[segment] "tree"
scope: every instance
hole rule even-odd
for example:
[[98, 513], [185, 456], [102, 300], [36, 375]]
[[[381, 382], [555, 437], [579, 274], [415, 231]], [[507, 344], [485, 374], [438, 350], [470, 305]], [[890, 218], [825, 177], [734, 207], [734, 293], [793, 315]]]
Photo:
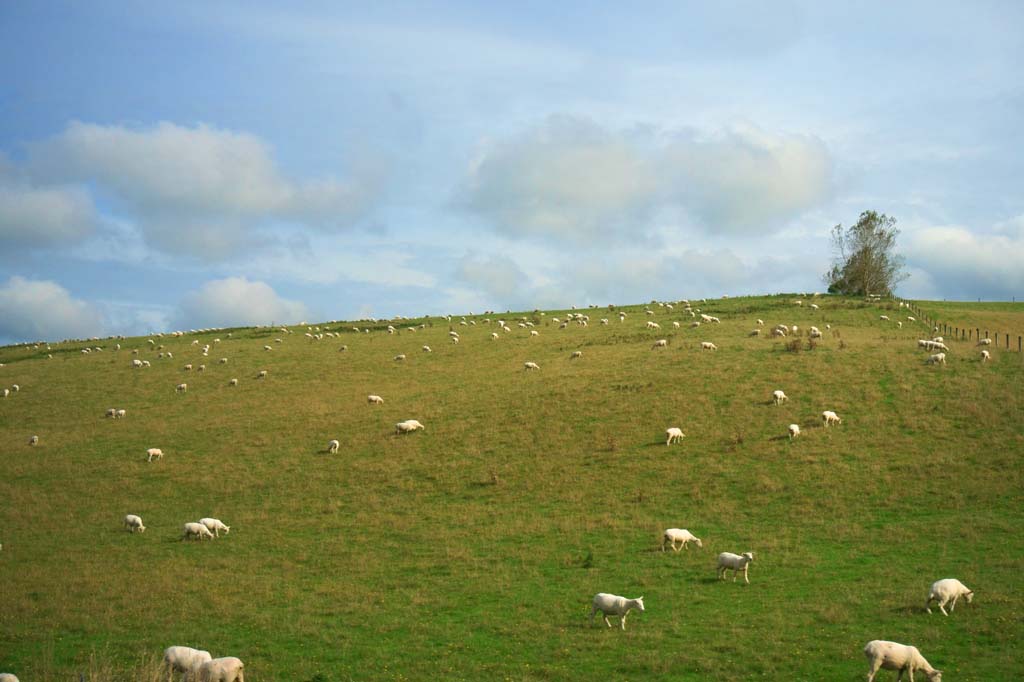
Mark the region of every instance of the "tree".
[[840, 223], [832, 229], [833, 266], [823, 277], [830, 293], [861, 296], [870, 294], [891, 295], [897, 284], [910, 276], [904, 271], [905, 259], [894, 253], [895, 245], [899, 230], [895, 228], [896, 219], [873, 211], [864, 211], [856, 224], [844, 230]]

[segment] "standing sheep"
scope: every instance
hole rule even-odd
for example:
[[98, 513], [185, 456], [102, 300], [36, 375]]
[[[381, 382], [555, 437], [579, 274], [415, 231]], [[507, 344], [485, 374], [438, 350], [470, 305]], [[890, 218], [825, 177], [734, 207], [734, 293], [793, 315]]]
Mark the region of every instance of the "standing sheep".
[[243, 670], [244, 666], [243, 662], [239, 659], [235, 657], [224, 657], [211, 660], [204, 663], [200, 666], [199, 671], [198, 678], [200, 682], [244, 682]]
[[396, 424], [396, 434], [410, 433], [419, 430], [425, 430], [425, 427], [421, 423], [416, 420], [407, 420]]
[[626, 618], [630, 610], [634, 609], [643, 614], [645, 610], [642, 597], [631, 599], [607, 593], [598, 593], [593, 597], [590, 617], [592, 624], [596, 613], [601, 612], [605, 623], [609, 628], [613, 627], [607, 617], [613, 615], [620, 617], [620, 627], [624, 631]]
[[666, 445], [670, 445], [673, 441], [681, 441], [685, 436], [681, 429], [677, 427], [671, 427], [666, 430], [667, 440]]
[[381, 405], [384, 404], [384, 399], [377, 395], [369, 395], [367, 399], [369, 404]]
[[793, 423], [789, 425], [788, 430], [790, 440], [800, 435], [801, 431], [798, 424]]
[[218, 519], [206, 517], [199, 520], [199, 523], [203, 524], [208, 530], [214, 533], [215, 537], [219, 538], [219, 532], [224, 531], [227, 535], [230, 531], [230, 527], [226, 525]]
[[163, 661], [168, 669], [169, 678], [174, 672], [183, 673], [186, 680], [199, 671], [200, 666], [213, 659], [208, 651], [182, 646], [171, 646], [164, 650]]
[[581, 358], [583, 355], [582, 351], [576, 350], [578, 351], [574, 351], [570, 356], [570, 359], [574, 359]]
[[719, 579], [724, 580], [726, 571], [730, 569], [734, 571], [734, 581], [735, 583], [738, 571], [743, 570], [745, 581], [749, 585], [748, 570], [749, 564], [754, 560], [754, 556], [752, 552], [747, 552], [740, 555], [727, 552], [723, 552], [718, 555], [717, 564], [717, 574]]
[[869, 662], [869, 671], [867, 677], [867, 682], [873, 682], [877, 673], [880, 668], [898, 671], [897, 682], [902, 679], [904, 671], [909, 673], [910, 682], [913, 682], [915, 670], [923, 671], [931, 682], [941, 682], [942, 671], [934, 669], [920, 653], [916, 647], [883, 640], [872, 640], [864, 647], [864, 653]]
[[939, 364], [946, 365], [946, 354], [942, 352], [930, 355], [928, 359], [926, 360], [926, 364]]
[[973, 596], [973, 592], [957, 579], [950, 578], [940, 580], [933, 583], [929, 591], [928, 598], [926, 602], [926, 610], [931, 614], [930, 604], [933, 600], [937, 602], [940, 609], [944, 616], [949, 616], [944, 607], [948, 603], [950, 603], [950, 612], [954, 611], [957, 600], [963, 595], [967, 603], [971, 603]]
[[121, 419], [126, 417], [126, 410], [124, 409], [118, 409], [115, 414], [115, 418]]
[[667, 339], [660, 339], [655, 342], [652, 346], [652, 350], [660, 348], [667, 348]]
[[713, 351], [717, 350], [717, 346], [711, 342], [701, 342], [701, 350], [709, 350]]
[[822, 416], [823, 422], [825, 427], [827, 427], [834, 423], [835, 424], [841, 424], [842, 422], [841, 418], [833, 411], [823, 411]]
[[182, 393], [187, 392], [188, 387], [187, 383], [182, 383], [176, 386], [176, 392], [178, 393]]
[[336, 454], [339, 450], [340, 446], [340, 442], [336, 439], [331, 439], [328, 444], [328, 453], [332, 454]]
[[39, 436], [37, 435], [32, 435], [27, 443], [31, 446], [35, 446], [38, 445], [39, 441]]
[[538, 364], [532, 361], [524, 362], [524, 370], [538, 370], [540, 369]]
[[19, 680], [14, 674], [10, 673], [0, 673], [0, 682], [19, 682]]
[[[694, 542], [698, 548], [702, 548], [702, 544], [701, 540], [685, 529], [670, 528], [665, 530], [662, 537], [662, 551], [665, 551], [665, 544], [671, 544], [673, 550], [677, 552], [684, 548], [688, 549], [688, 543]], [[676, 542], [682, 543], [678, 549], [676, 546]]]
[[981, 360], [982, 362], [986, 362], [990, 360], [991, 359], [991, 355], [989, 351], [987, 350], [982, 350], [981, 353]]
[[129, 514], [124, 517], [123, 524], [126, 530], [132, 533], [139, 532], [144, 532], [146, 528], [143, 524], [141, 517], [133, 514]]
[[151, 448], [147, 450], [148, 462], [152, 462], [154, 458], [158, 459], [162, 459], [164, 454], [160, 448]]
[[190, 539], [194, 537], [199, 539], [201, 541], [205, 538], [213, 539], [215, 537], [206, 526], [201, 523], [195, 522], [185, 523], [183, 527], [185, 529], [181, 540]]
[[781, 390], [774, 390], [773, 393], [773, 401], [776, 406], [784, 402], [788, 402], [788, 396]]

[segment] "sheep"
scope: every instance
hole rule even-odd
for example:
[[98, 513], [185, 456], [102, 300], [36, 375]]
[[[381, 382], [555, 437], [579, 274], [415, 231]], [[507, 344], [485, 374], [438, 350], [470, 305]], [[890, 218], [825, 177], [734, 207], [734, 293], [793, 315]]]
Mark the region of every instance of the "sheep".
[[268, 375], [268, 371], [266, 370], [260, 370], [257, 376], [257, 379], [262, 379], [267, 377]]
[[204, 663], [199, 667], [198, 674], [199, 682], [244, 682], [243, 670], [244, 666], [243, 662], [239, 659], [235, 657], [224, 657], [210, 660]]
[[701, 347], [702, 351], [707, 350], [716, 351], [717, 347], [714, 343], [710, 342], [702, 342]]
[[14, 392], [19, 392], [20, 390], [20, 386], [17, 384], [12, 384], [11, 389]]
[[891, 320], [890, 319], [887, 315], [880, 315], [880, 320], [887, 321]]
[[907, 320], [912, 322], [916, 322], [916, 318], [912, 316], [908, 316], [907, 319]]
[[178, 393], [182, 393], [187, 392], [188, 387], [187, 383], [182, 383], [176, 386], [176, 392]]
[[[460, 340], [461, 339], [457, 336], [452, 336], [451, 339], [452, 344], [455, 345], [459, 344]], [[403, 358], [404, 360], [404, 355]]]
[[195, 522], [190, 522], [183, 525], [184, 531], [181, 540], [189, 539], [194, 537], [199, 539], [201, 541], [205, 538], [213, 539], [215, 537], [212, 533], [206, 526], [201, 523]]
[[991, 359], [991, 355], [989, 351], [987, 350], [982, 350], [981, 353], [981, 360], [982, 362], [986, 362]]
[[224, 531], [227, 535], [231, 528], [218, 519], [206, 517], [199, 520], [199, 522], [207, 528], [210, 532], [214, 533], [215, 537], [219, 537], [219, 532]]
[[39, 439], [38, 435], [32, 435], [27, 443], [31, 446], [35, 446], [39, 444]]
[[538, 364], [532, 361], [524, 362], [524, 370], [538, 370], [540, 369]]
[[992, 339], [987, 337], [983, 339], [980, 339], [977, 344], [977, 345], [981, 346], [982, 345], [991, 345], [992, 343]]
[[944, 341], [944, 337], [940, 336], [936, 336], [931, 340], [934, 342], [939, 343], [943, 343]]
[[124, 409], [118, 409], [115, 414], [115, 418], [125, 418], [126, 416], [126, 410]]
[[111, 418], [116, 418], [117, 410], [114, 408], [109, 408], [106, 412], [105, 416]]
[[896, 323], [898, 328], [901, 329], [902, 329], [903, 325], [902, 321], [897, 321]]
[[946, 354], [941, 352], [936, 354], [930, 355], [928, 359], [926, 360], [926, 364], [946, 364], [945, 360]]
[[219, 364], [227, 364], [228, 362], [228, 358], [224, 357], [223, 357], [218, 360]]
[[191, 364], [186, 364], [183, 368], [184, 371], [190, 371], [193, 369], [193, 365]]
[[819, 306], [817, 304], [813, 304], [813, 303], [809, 306], [814, 310], [818, 310], [819, 308]]
[[634, 609], [643, 614], [645, 610], [642, 597], [631, 599], [607, 593], [597, 593], [592, 600], [592, 608], [590, 616], [591, 623], [593, 623], [596, 613], [601, 612], [605, 623], [610, 628], [612, 626], [608, 619], [609, 615], [620, 616], [620, 628], [624, 631], [626, 618], [629, 612]]
[[653, 344], [651, 348], [652, 350], [660, 348], [667, 348], [667, 339], [660, 339]]
[[646, 326], [646, 328], [651, 329], [660, 329], [660, 325], [658, 323], [651, 321], [647, 321]]
[[160, 448], [150, 448], [147, 450], [148, 462], [152, 462], [154, 458], [158, 459], [158, 460], [163, 458], [164, 454]]
[[581, 358], [583, 355], [582, 351], [577, 350], [577, 351], [572, 352], [570, 356], [570, 359], [574, 359]]
[[748, 333], [748, 336], [754, 337], [755, 336], [759, 336], [761, 329], [757, 328], [752, 330]]
[[680, 323], [677, 321], [673, 321], [672, 324], [673, 328], [678, 329], [681, 327]]
[[132, 514], [129, 514], [124, 517], [123, 525], [128, 532], [134, 533], [137, 531], [141, 533], [146, 529], [140, 516]]
[[933, 600], [937, 602], [940, 609], [944, 616], [948, 616], [945, 606], [950, 603], [949, 613], [953, 611], [959, 597], [963, 596], [968, 604], [972, 602], [973, 592], [957, 579], [948, 578], [934, 582], [931, 586], [926, 603], [926, 612], [931, 613], [930, 604]]
[[237, 386], [238, 384], [238, 380], [237, 378], [233, 378], [229, 380], [229, 386]]
[[841, 424], [842, 422], [841, 418], [833, 411], [823, 411], [822, 416], [823, 422], [825, 427], [827, 427], [833, 423], [837, 424]]
[[169, 676], [175, 672], [184, 673], [186, 679], [191, 679], [191, 676], [198, 672], [199, 667], [213, 658], [208, 651], [195, 649], [183, 646], [171, 646], [164, 650], [163, 661], [169, 670]]
[[19, 682], [19, 680], [14, 674], [10, 673], [0, 673], [0, 682]]
[[396, 434], [410, 433], [419, 430], [425, 430], [425, 427], [421, 423], [416, 420], [405, 420], [407, 421], [400, 422], [395, 425], [396, 430]]
[[681, 429], [677, 427], [671, 427], [666, 430], [667, 440], [666, 445], [670, 445], [673, 441], [681, 441], [685, 436]]
[[800, 435], [801, 431], [798, 424], [793, 423], [789, 425], [788, 430], [790, 440]]
[[333, 439], [328, 442], [328, 446], [327, 451], [331, 454], [335, 454], [339, 451], [340, 445], [339, 441], [337, 439]]
[[139, 359], [133, 359], [131, 363], [132, 368], [142, 368], [143, 364], [141, 360]]
[[752, 552], [747, 552], [740, 555], [727, 552], [723, 552], [718, 555], [717, 564], [718, 579], [724, 580], [726, 571], [730, 569], [734, 570], [734, 583], [736, 580], [736, 576], [739, 570], [744, 571], [745, 582], [749, 585], [748, 570], [749, 564], [754, 560], [754, 556]]
[[761, 319], [757, 319], [757, 324], [758, 326], [762, 326], [764, 325], [764, 321]]
[[786, 332], [780, 328], [776, 328], [772, 330], [772, 336], [775, 337], [786, 337]]
[[10, 395], [10, 390], [6, 388], [4, 388], [3, 391], [3, 397], [6, 398]]
[[380, 405], [384, 404], [384, 399], [377, 395], [368, 395], [367, 400], [369, 404], [375, 404]]
[[788, 396], [781, 390], [774, 390], [773, 393], [773, 401], [776, 406], [784, 402], [788, 402]]
[[[665, 530], [662, 537], [662, 551], [665, 551], [665, 544], [671, 544], [673, 550], [678, 552], [682, 549], [688, 549], [688, 543], [694, 542], [698, 548], [702, 548], [702, 544], [701, 540], [685, 529], [670, 528]], [[678, 549], [676, 546], [676, 542], [682, 543]]]
[[[405, 354], [398, 354], [392, 359], [397, 362], [402, 361], [403, 361], [407, 358]], [[451, 337], [454, 338], [456, 337]]]
[[902, 679], [904, 671], [908, 673], [910, 682], [914, 681], [914, 672], [918, 670], [923, 671], [927, 676], [930, 682], [941, 682], [942, 671], [934, 669], [921, 654], [916, 647], [883, 640], [872, 640], [864, 647], [864, 653], [869, 662], [869, 671], [867, 677], [867, 682], [873, 682], [877, 673], [880, 668], [898, 671], [897, 682]]
[[265, 345], [264, 348], [265, 351], [272, 351], [272, 346], [268, 345]]
[[497, 333], [493, 332], [490, 335], [492, 340], [496, 340], [500, 337], [499, 336]]
[[530, 334], [532, 338], [533, 337], [537, 337], [539, 336], [539, 332], [536, 330], [531, 330]]
[[432, 352], [432, 350], [429, 345], [426, 345], [422, 346], [422, 351], [426, 353], [428, 353]]

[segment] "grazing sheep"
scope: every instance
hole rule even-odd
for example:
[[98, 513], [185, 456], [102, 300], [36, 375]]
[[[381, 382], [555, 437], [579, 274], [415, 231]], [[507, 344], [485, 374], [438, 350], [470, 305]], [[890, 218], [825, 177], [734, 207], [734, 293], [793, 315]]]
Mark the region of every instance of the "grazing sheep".
[[270, 351], [272, 350], [272, 346], [268, 345], [265, 345], [264, 348], [265, 351]]
[[963, 583], [956, 579], [950, 578], [934, 582], [930, 588], [928, 598], [926, 602], [926, 610], [931, 614], [930, 604], [933, 600], [937, 602], [940, 609], [944, 616], [948, 616], [945, 606], [948, 602], [950, 606], [949, 612], [953, 611], [959, 597], [963, 596], [967, 603], [971, 603], [973, 596], [973, 591], [966, 587]]
[[926, 364], [946, 364], [946, 354], [942, 352], [930, 355], [928, 359], [926, 360]]
[[524, 362], [524, 370], [538, 370], [540, 369], [538, 364], [532, 361]]
[[679, 329], [681, 326], [679, 322], [677, 321], [673, 321], [672, 324], [673, 328]]
[[724, 552], [718, 555], [717, 566], [717, 572], [719, 579], [724, 580], [726, 571], [730, 569], [734, 571], [734, 583], [736, 580], [737, 574], [740, 569], [744, 572], [745, 582], [749, 585], [748, 570], [749, 564], [754, 560], [754, 556], [752, 552], [747, 552], [740, 555], [728, 552]]
[[199, 539], [201, 541], [205, 538], [213, 539], [215, 537], [208, 528], [201, 523], [195, 522], [185, 523], [183, 527], [185, 529], [181, 540], [189, 539], [194, 537]]
[[421, 423], [416, 420], [406, 420], [395, 425], [396, 429], [396, 434], [410, 433], [419, 430], [425, 430], [425, 427]]
[[775, 337], [786, 337], [786, 332], [780, 328], [776, 328], [772, 330], [772, 336]]
[[981, 360], [982, 362], [986, 362], [990, 360], [991, 359], [991, 355], [989, 351], [987, 350], [982, 350], [981, 353]]
[[601, 612], [605, 623], [610, 627], [613, 627], [608, 619], [609, 615], [620, 616], [620, 628], [624, 631], [626, 618], [629, 612], [634, 609], [643, 614], [645, 610], [642, 597], [631, 599], [607, 593], [597, 593], [592, 600], [592, 610], [590, 616], [592, 624], [596, 613]]
[[872, 640], [864, 647], [864, 653], [869, 662], [869, 671], [867, 677], [867, 682], [873, 682], [877, 673], [880, 668], [898, 671], [897, 682], [902, 679], [904, 672], [908, 672], [910, 681], [914, 681], [914, 671], [919, 670], [926, 674], [930, 682], [941, 682], [942, 671], [934, 669], [920, 653], [916, 647], [883, 640]]
[[227, 535], [231, 528], [218, 519], [206, 517], [199, 520], [199, 523], [203, 524], [210, 532], [214, 533], [215, 537], [219, 537], [219, 532], [224, 531]]
[[705, 350], [709, 350], [713, 351], [717, 350], [717, 346], [711, 342], [702, 342], [701, 347], [702, 351]]
[[764, 325], [764, 321], [761, 319], [757, 319], [757, 324], [758, 326], [762, 326]]
[[116, 418], [117, 410], [114, 408], [109, 408], [106, 412], [105, 416], [111, 418]]
[[369, 404], [376, 404], [380, 405], [384, 404], [384, 399], [377, 395], [369, 395], [367, 398]]
[[[461, 339], [457, 336], [452, 336], [451, 339], [452, 344], [455, 345], [459, 344], [460, 340]], [[402, 356], [402, 359], [404, 359], [404, 356]]]
[[537, 337], [539, 336], [539, 332], [536, 330], [531, 330], [530, 334], [532, 338], [533, 337]]
[[340, 446], [339, 440], [333, 439], [328, 442], [328, 453], [333, 454], [338, 453]]
[[[400, 355], [396, 355], [393, 359], [395, 361], [403, 361], [407, 358], [405, 354], [398, 354]], [[453, 339], [456, 337], [452, 337]]]
[[158, 460], [163, 458], [164, 454], [160, 448], [150, 448], [147, 450], [148, 462], [152, 462], [154, 458], [158, 459]]
[[14, 392], [19, 392], [20, 390], [20, 386], [17, 384], [12, 384], [11, 389]]
[[652, 345], [651, 349], [666, 348], [667, 346], [667, 338], [658, 340]]
[[583, 355], [582, 351], [576, 350], [578, 351], [574, 351], [570, 356], [570, 359], [574, 359], [581, 358]]
[[136, 531], [140, 532], [144, 532], [146, 529], [140, 516], [132, 514], [129, 514], [124, 517], [123, 525], [128, 532], [135, 533]]
[[115, 418], [125, 418], [126, 416], [126, 410], [124, 409], [118, 409], [115, 414]]
[[841, 425], [842, 421], [838, 415], [833, 411], [823, 411], [822, 416], [823, 421], [825, 428], [834, 423]]
[[131, 363], [132, 368], [139, 368], [143, 367], [143, 362], [139, 359], [133, 359]]
[[490, 334], [492, 340], [497, 340], [499, 337], [498, 333], [492, 332], [491, 335]]
[[428, 353], [432, 352], [432, 350], [429, 345], [425, 345], [423, 346], [422, 347], [422, 351]]
[[889, 321], [890, 318], [886, 315], [880, 315], [880, 320]]
[[218, 360], [219, 364], [227, 364], [229, 358], [223, 357]]
[[758, 329], [754, 329], [749, 332], [748, 336], [759, 336], [761, 331], [758, 327]]
[[266, 370], [260, 370], [257, 376], [257, 379], [262, 379], [267, 377], [268, 375], [268, 371]]
[[788, 402], [788, 396], [781, 390], [774, 390], [773, 393], [773, 401], [776, 406], [784, 402]]
[[982, 345], [991, 345], [992, 343], [992, 339], [987, 337], [983, 339], [980, 339], [977, 344], [977, 345], [981, 346]]
[[0, 682], [19, 682], [19, 680], [14, 674], [10, 673], [0, 673]]
[[238, 384], [238, 379], [236, 378], [232, 378], [229, 382], [229, 386], [237, 386]]
[[897, 321], [896, 323], [899, 329], [902, 329], [903, 324], [902, 321]]
[[164, 650], [163, 661], [168, 668], [169, 676], [175, 672], [183, 673], [186, 679], [191, 679], [198, 671], [201, 665], [213, 659], [208, 651], [195, 649], [183, 646], [171, 646]]
[[39, 439], [38, 435], [32, 435], [27, 443], [31, 446], [35, 446], [39, 444]]
[[183, 371], [190, 371], [193, 369], [193, 365], [191, 364], [186, 364], [183, 369], [185, 370]]
[[198, 673], [199, 682], [244, 682], [243, 670], [244, 666], [243, 662], [239, 659], [235, 657], [224, 657], [211, 660], [204, 663], [200, 666]]
[[907, 319], [907, 320], [912, 322], [916, 322], [916, 318], [912, 316], [908, 316]]
[[673, 441], [680, 441], [685, 438], [685, 434], [677, 427], [671, 427], [666, 430], [667, 440], [666, 445], [670, 445]]
[[188, 389], [187, 383], [182, 383], [176, 386], [176, 392], [181, 393], [187, 392], [187, 387]]
[[[702, 544], [701, 540], [685, 529], [670, 528], [664, 531], [662, 541], [662, 551], [665, 551], [665, 544], [671, 544], [673, 550], [677, 552], [684, 548], [688, 550], [688, 543], [694, 542], [698, 548], [702, 548]], [[676, 548], [676, 542], [682, 542], [680, 547]]]
[[796, 437], [800, 435], [801, 431], [799, 425], [794, 423], [789, 425], [788, 430], [789, 437], [791, 440]]

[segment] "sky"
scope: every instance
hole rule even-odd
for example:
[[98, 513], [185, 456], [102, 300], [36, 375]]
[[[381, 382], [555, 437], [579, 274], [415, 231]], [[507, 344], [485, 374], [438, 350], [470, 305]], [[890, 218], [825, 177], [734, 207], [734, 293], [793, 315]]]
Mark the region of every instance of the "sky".
[[39, 2], [0, 2], [0, 343], [231, 326], [633, 303], [689, 297], [821, 291], [831, 257], [829, 232], [871, 209], [896, 218], [909, 277], [897, 290], [905, 298], [1008, 300], [1024, 295], [1024, 4], [1017, 2], [648, 2], [635, 9], [623, 3], [339, 2]]

